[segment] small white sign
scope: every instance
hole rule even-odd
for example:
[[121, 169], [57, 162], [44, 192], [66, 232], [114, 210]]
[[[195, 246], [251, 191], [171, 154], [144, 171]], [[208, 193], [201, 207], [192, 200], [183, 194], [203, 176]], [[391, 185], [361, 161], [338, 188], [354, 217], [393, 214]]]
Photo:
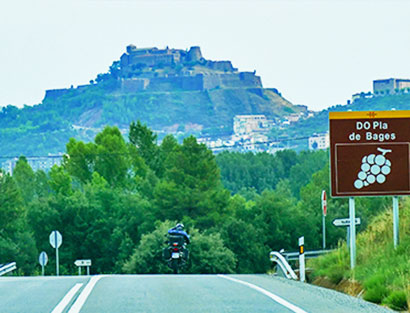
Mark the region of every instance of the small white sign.
[[58, 230], [53, 230], [55, 231], [52, 231], [49, 237], [50, 245], [54, 248], [59, 248], [61, 246], [62, 242], [62, 236]]
[[79, 267], [82, 266], [91, 266], [92, 264], [91, 260], [89, 259], [85, 259], [87, 260], [76, 260], [74, 263], [75, 265]]
[[[350, 226], [350, 219], [348, 218], [344, 218], [342, 219], [336, 219], [332, 222], [334, 226]], [[355, 225], [360, 225], [361, 223], [361, 222], [360, 218], [355, 218]]]

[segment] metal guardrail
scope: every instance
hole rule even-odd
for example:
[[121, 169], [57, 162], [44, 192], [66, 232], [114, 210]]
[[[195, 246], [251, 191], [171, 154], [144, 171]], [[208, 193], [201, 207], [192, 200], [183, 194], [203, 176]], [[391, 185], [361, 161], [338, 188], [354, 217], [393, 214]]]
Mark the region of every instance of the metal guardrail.
[[9, 263], [5, 265], [0, 265], [0, 276], [1, 276], [10, 272], [16, 269], [17, 269], [16, 264], [16, 262], [11, 262], [13, 263]]
[[287, 261], [282, 254], [278, 252], [273, 251], [271, 252], [270, 253], [270, 259], [272, 262], [276, 262], [279, 267], [285, 276], [286, 278], [291, 279], [297, 280], [298, 279], [297, 276]]
[[[305, 256], [305, 258], [313, 258], [329, 253], [333, 251], [334, 250], [331, 249], [327, 250], [322, 250], [306, 251], [304, 252]], [[288, 262], [289, 261], [298, 260], [299, 258], [299, 252], [283, 252], [282, 254]]]

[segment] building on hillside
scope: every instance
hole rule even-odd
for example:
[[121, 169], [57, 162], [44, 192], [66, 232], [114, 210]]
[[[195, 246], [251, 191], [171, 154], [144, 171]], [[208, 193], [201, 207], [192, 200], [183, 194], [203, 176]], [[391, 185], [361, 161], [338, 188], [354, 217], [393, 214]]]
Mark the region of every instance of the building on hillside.
[[364, 93], [366, 92], [361, 92], [359, 93], [353, 94], [352, 97], [352, 104], [355, 101], [359, 99], [363, 99], [372, 98], [373, 96], [374, 95], [370, 92]]
[[329, 148], [329, 132], [325, 132], [327, 133], [316, 134], [310, 137], [309, 136], [308, 142], [309, 150], [323, 150]]
[[[28, 163], [33, 170], [33, 171], [42, 170], [47, 172], [55, 165], [60, 166], [63, 158], [63, 154], [49, 154], [48, 156], [30, 157], [26, 158]], [[6, 160], [2, 165], [3, 170], [11, 175], [12, 175], [15, 168], [17, 162], [19, 158], [15, 156], [14, 158]]]
[[373, 80], [373, 92], [374, 94], [383, 93], [388, 93], [393, 94], [401, 90], [405, 89], [410, 88], [410, 79], [403, 79], [391, 78], [387, 79]]
[[248, 135], [252, 133], [264, 132], [268, 132], [272, 128], [273, 124], [274, 124], [272, 120], [268, 120], [265, 115], [235, 115], [233, 122], [233, 126], [234, 134], [238, 136], [239, 135]]

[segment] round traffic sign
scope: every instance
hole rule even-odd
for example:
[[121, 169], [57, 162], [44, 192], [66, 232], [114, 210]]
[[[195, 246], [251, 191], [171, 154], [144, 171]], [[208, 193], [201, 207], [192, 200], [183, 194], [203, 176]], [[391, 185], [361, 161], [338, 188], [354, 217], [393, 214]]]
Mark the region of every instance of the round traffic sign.
[[48, 262], [48, 257], [46, 253], [47, 252], [42, 251], [39, 256], [39, 262], [41, 266], [46, 266]]

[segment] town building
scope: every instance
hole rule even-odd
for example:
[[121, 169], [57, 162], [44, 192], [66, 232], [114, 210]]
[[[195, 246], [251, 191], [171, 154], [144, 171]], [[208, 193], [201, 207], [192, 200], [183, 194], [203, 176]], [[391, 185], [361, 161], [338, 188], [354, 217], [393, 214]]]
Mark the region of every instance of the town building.
[[[26, 158], [28, 163], [33, 170], [33, 171], [42, 170], [47, 172], [55, 165], [60, 166], [62, 162], [63, 156], [62, 154], [49, 154], [48, 156], [30, 157]], [[15, 168], [17, 162], [19, 158], [15, 156], [14, 158], [6, 160], [2, 165], [3, 170], [11, 175], [12, 175]]]
[[393, 94], [399, 91], [404, 90], [408, 88], [410, 88], [410, 79], [404, 79], [391, 78], [387, 79], [373, 80], [373, 92], [374, 94], [383, 93], [388, 93]]
[[329, 148], [329, 132], [325, 132], [327, 133], [316, 134], [310, 137], [309, 136], [308, 142], [309, 150], [323, 150]]
[[265, 115], [235, 115], [233, 122], [233, 126], [234, 134], [238, 136], [247, 134], [248, 136], [252, 133], [268, 132], [273, 126], [273, 121], [267, 119]]

